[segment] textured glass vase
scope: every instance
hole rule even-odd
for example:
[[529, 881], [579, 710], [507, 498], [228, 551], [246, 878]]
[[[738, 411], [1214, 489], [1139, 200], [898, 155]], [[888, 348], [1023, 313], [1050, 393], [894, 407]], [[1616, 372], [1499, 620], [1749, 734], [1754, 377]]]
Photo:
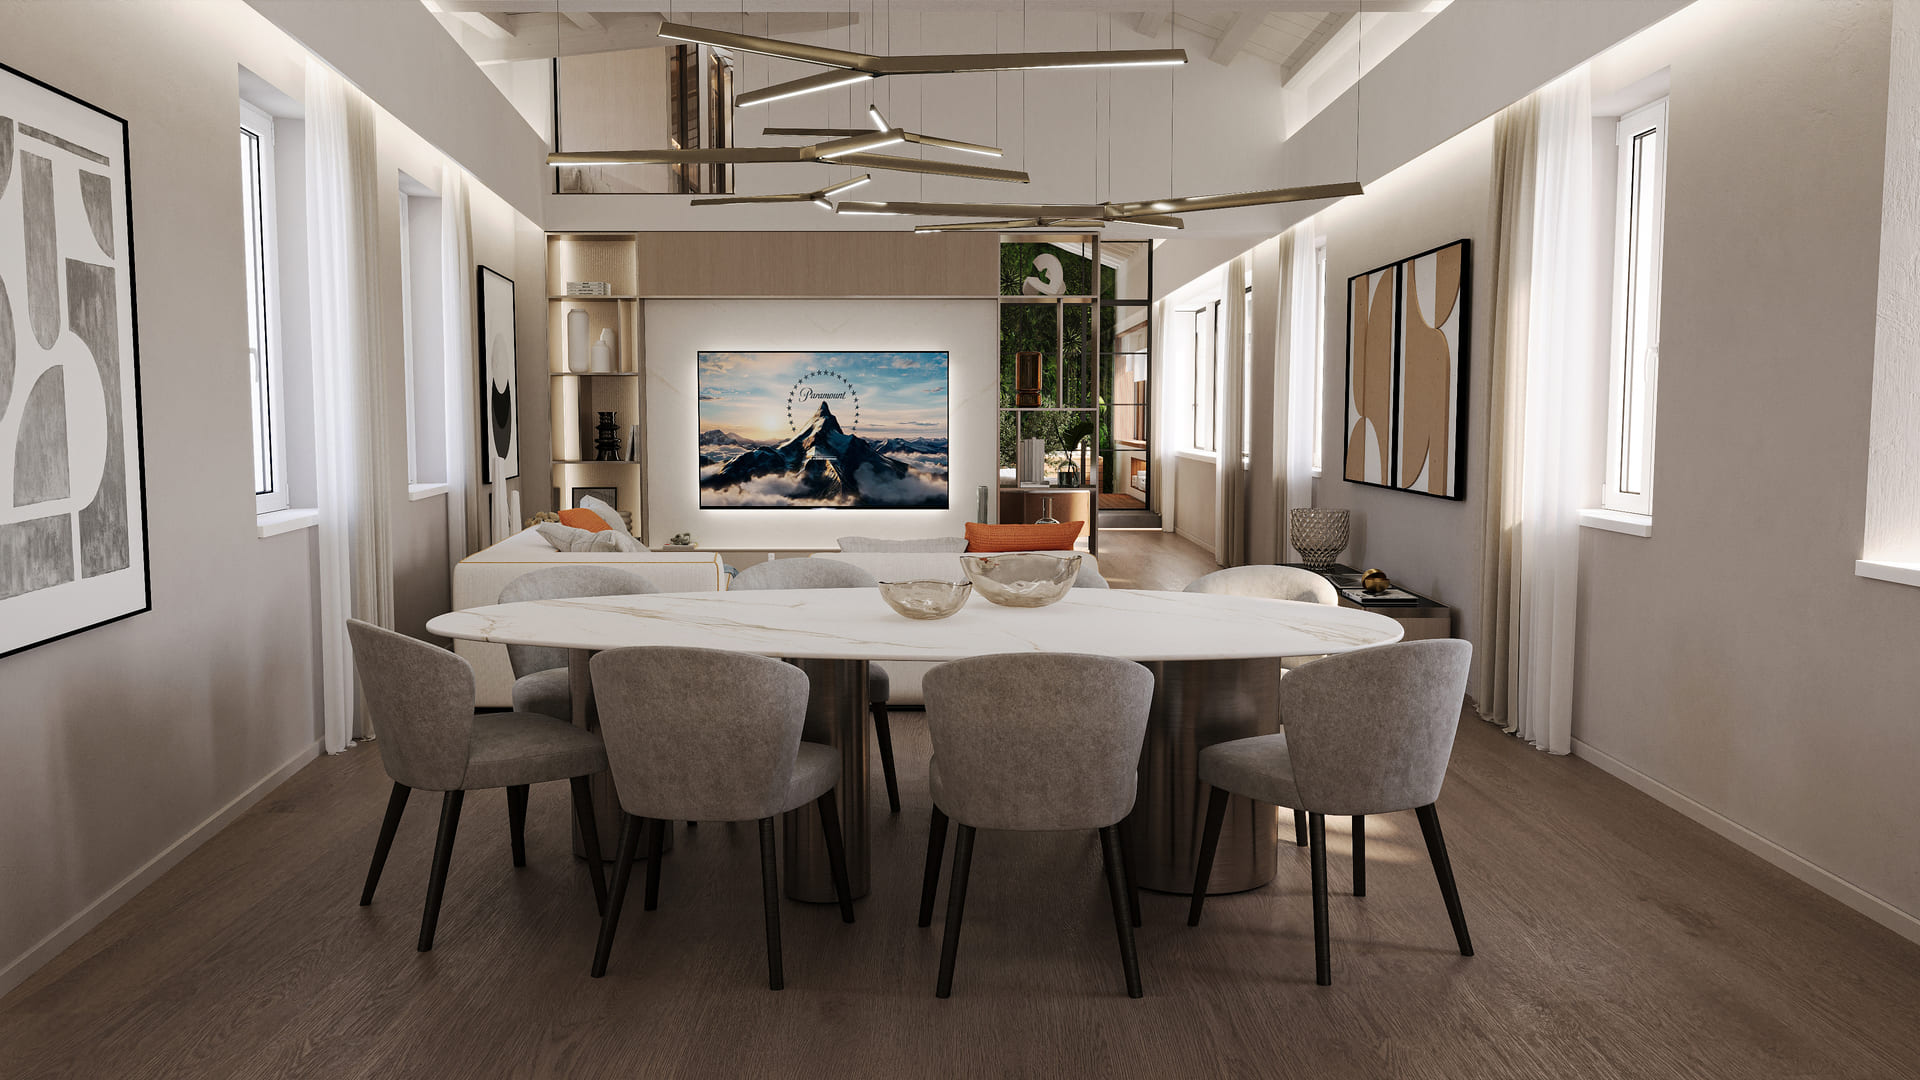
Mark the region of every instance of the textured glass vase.
[[1325, 570], [1334, 564], [1349, 542], [1349, 527], [1350, 511], [1346, 509], [1298, 508], [1290, 511], [1290, 544], [1300, 555], [1305, 564], [1317, 570]]

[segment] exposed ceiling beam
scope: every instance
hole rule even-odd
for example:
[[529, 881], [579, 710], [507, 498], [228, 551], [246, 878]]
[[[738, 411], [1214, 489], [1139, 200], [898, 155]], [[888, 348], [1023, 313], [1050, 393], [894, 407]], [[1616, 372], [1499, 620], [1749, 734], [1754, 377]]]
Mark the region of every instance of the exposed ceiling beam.
[[1170, 15], [1170, 10], [1151, 10], [1140, 12], [1135, 21], [1134, 28], [1139, 35], [1150, 39], [1156, 38], [1167, 23]]
[[1338, 33], [1353, 17], [1353, 12], [1329, 12], [1315, 29], [1281, 65], [1282, 84], [1288, 83], [1330, 43]]
[[[663, 18], [657, 13], [600, 12], [596, 20], [603, 29], [587, 31], [566, 20], [555, 20], [550, 10], [544, 20], [520, 16], [518, 37], [505, 40], [475, 38], [469, 35], [463, 43], [477, 64], [488, 64], [665, 46], [657, 34]], [[800, 17], [777, 15], [770, 17], [771, 28], [778, 33], [798, 33], [836, 30], [859, 23], [860, 14], [843, 11]], [[482, 3], [488, 0], [442, 0], [442, 6], [453, 3]], [[583, 0], [597, 7], [605, 7], [610, 0]], [[531, 0], [509, 0], [524, 7]]]
[[1241, 10], [1235, 14], [1232, 22], [1219, 38], [1211, 53], [1211, 60], [1223, 66], [1227, 65], [1236, 56], [1265, 18], [1264, 12], [1252, 10]]
[[568, 10], [561, 13], [577, 28], [584, 31], [597, 32], [603, 30], [604, 26], [593, 13], [585, 11], [576, 11]]
[[512, 40], [515, 36], [515, 30], [507, 14], [496, 12], [460, 12], [459, 16], [462, 21], [492, 40], [501, 41]]

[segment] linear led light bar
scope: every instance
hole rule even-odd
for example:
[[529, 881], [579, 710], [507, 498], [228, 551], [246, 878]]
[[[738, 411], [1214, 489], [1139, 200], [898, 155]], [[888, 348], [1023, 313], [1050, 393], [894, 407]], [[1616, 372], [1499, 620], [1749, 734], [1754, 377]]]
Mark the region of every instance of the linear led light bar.
[[663, 21], [657, 33], [663, 38], [697, 43], [841, 69], [837, 72], [776, 84], [736, 96], [737, 107], [748, 107], [846, 85], [865, 78], [905, 75], [1044, 69], [1155, 66], [1186, 64], [1185, 50], [1111, 50], [1011, 53], [948, 54], [882, 57]]
[[[905, 142], [918, 145], [924, 145], [994, 157], [1003, 156], [1001, 148], [904, 131], [902, 135]], [[767, 136], [791, 136], [838, 139], [852, 138], [871, 134], [866, 129], [818, 127], [765, 127], [762, 133]]]
[[811, 202], [825, 209], [832, 210], [831, 196], [869, 182], [872, 176], [863, 174], [812, 192], [751, 195], [734, 195], [692, 199], [689, 205], [702, 206]]
[[[547, 155], [549, 166], [589, 166], [635, 164], [736, 164], [829, 162], [860, 168], [1025, 184], [1031, 180], [1027, 172], [984, 167], [961, 163], [872, 153], [828, 143], [797, 147], [748, 147], [687, 149], [661, 148], [614, 151], [558, 152]], [[860, 139], [871, 139], [885, 133], [862, 133]]]
[[1166, 211], [1193, 212], [1342, 197], [1365, 193], [1359, 183], [1337, 183], [1253, 192], [1147, 200], [1121, 203], [1083, 204], [951, 203], [897, 202], [839, 203], [836, 212], [917, 216], [993, 218], [998, 219], [1037, 219], [1058, 225], [1075, 220], [1137, 224], [1163, 228], [1182, 228], [1182, 221]]

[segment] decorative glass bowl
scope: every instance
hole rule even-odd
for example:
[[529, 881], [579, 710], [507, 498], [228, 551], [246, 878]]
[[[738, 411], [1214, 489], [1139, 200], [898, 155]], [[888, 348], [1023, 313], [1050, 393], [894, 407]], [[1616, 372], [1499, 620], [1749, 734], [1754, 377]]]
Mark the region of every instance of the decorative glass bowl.
[[972, 583], [938, 580], [914, 580], [897, 582], [881, 582], [878, 587], [881, 597], [897, 613], [910, 619], [935, 620], [951, 616], [964, 607], [972, 591]]
[[1045, 607], [1063, 598], [1072, 587], [1080, 567], [1081, 558], [1078, 554], [1060, 555], [1041, 553], [1011, 553], [995, 555], [961, 555], [961, 563], [971, 581], [983, 597], [995, 604], [1012, 607]]

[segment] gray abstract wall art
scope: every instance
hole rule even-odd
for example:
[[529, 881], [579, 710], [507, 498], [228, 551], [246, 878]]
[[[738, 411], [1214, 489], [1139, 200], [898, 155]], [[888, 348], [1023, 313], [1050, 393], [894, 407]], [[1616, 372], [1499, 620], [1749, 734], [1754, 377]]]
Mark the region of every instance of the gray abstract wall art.
[[0, 64], [0, 657], [150, 609], [129, 188], [127, 124], [119, 118], [12, 68]]
[[506, 461], [505, 479], [512, 479], [521, 475], [517, 415], [519, 404], [517, 381], [516, 330], [513, 281], [486, 266], [478, 267], [478, 339], [480, 387], [481, 482], [492, 482], [492, 462], [495, 455]]

